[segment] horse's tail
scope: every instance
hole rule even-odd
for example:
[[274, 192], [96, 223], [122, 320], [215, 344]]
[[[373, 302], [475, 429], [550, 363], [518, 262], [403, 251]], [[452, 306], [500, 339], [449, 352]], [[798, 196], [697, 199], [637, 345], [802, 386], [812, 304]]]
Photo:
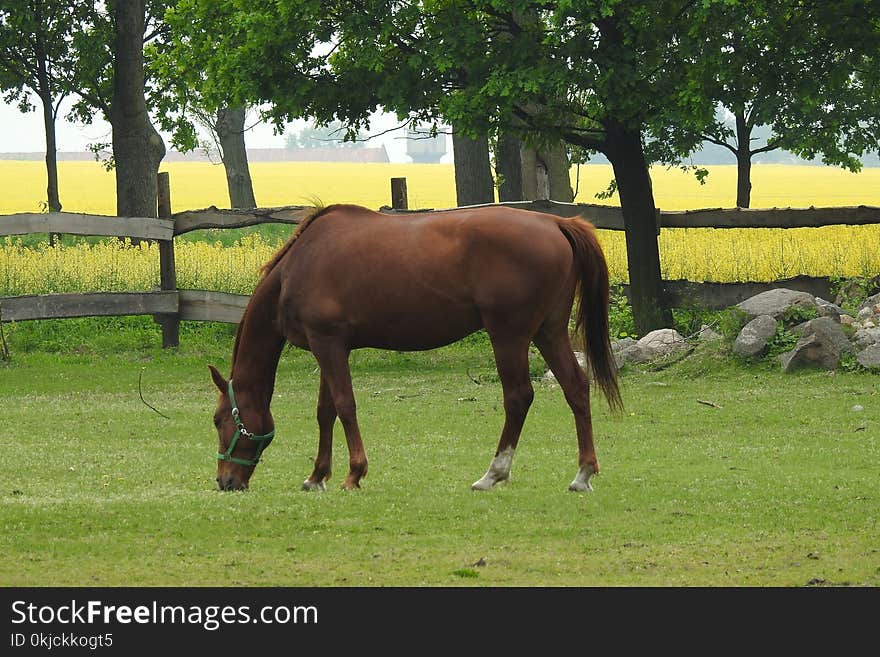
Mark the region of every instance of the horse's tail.
[[622, 410], [623, 404], [617, 380], [617, 367], [611, 347], [608, 319], [609, 303], [609, 280], [607, 264], [592, 225], [584, 220], [574, 219], [557, 219], [558, 226], [571, 245], [578, 279], [577, 288], [577, 310], [575, 331], [580, 331], [593, 375], [594, 380], [603, 392], [612, 410]]

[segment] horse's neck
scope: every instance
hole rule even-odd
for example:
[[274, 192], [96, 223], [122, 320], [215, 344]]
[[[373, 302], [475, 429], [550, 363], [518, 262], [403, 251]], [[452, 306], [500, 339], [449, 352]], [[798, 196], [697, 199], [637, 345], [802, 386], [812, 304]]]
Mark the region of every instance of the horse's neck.
[[268, 408], [273, 393], [277, 366], [285, 341], [278, 328], [277, 309], [278, 294], [277, 285], [273, 285], [272, 281], [264, 279], [255, 290], [242, 319], [232, 367], [232, 376], [237, 394], [240, 389], [242, 394], [252, 396], [253, 402]]

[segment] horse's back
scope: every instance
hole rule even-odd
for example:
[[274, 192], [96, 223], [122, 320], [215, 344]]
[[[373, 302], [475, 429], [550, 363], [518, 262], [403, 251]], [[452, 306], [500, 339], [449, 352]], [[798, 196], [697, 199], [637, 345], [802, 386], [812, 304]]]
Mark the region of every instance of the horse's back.
[[352, 345], [422, 349], [452, 342], [482, 327], [487, 313], [537, 316], [568, 291], [572, 262], [571, 249], [552, 216], [505, 208], [473, 208], [426, 214], [382, 214], [355, 206], [331, 207], [305, 230], [283, 262], [283, 304], [296, 314], [295, 320], [330, 330], [344, 330], [360, 337]]

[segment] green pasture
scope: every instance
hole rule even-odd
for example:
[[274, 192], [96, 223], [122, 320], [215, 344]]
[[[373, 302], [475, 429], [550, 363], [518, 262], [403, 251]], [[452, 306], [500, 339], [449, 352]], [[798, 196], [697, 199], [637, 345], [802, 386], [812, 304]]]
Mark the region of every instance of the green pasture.
[[[205, 366], [209, 361], [228, 371], [233, 336], [230, 327], [185, 326], [179, 351], [163, 352], [150, 320], [92, 320], [6, 325], [13, 360], [0, 363], [3, 444], [0, 489], [0, 586], [682, 586], [737, 586], [880, 585], [880, 377], [860, 372], [780, 374], [774, 366], [719, 364], [715, 353], [698, 353], [666, 369], [624, 371], [621, 384], [627, 411], [613, 417], [602, 399], [592, 401], [601, 471], [592, 494], [572, 494], [565, 489], [577, 470], [573, 420], [557, 385], [539, 381], [542, 363], [534, 361], [536, 397], [515, 458], [511, 481], [488, 493], [471, 492], [469, 485], [483, 474], [493, 454], [502, 420], [501, 395], [487, 341], [480, 334], [454, 346], [428, 353], [357, 352], [353, 359], [354, 381], [370, 469], [361, 491], [340, 491], [348, 461], [344, 438], [337, 424], [333, 480], [325, 493], [300, 492], [318, 445], [315, 412], [318, 377], [311, 354], [289, 349], [282, 357], [273, 407], [278, 434], [245, 493], [219, 493], [214, 485], [216, 437], [210, 420], [216, 396]], [[139, 375], [144, 399], [170, 418], [153, 413], [138, 397]]]

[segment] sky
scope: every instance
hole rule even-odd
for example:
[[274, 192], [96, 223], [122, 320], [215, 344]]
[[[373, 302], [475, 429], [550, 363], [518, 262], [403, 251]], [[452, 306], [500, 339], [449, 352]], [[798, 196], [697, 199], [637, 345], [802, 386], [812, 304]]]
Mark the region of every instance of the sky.
[[[0, 101], [0, 152], [45, 152], [45, 138], [41, 111], [22, 113], [15, 104], [7, 104]], [[90, 126], [75, 124], [64, 119], [69, 103], [62, 105], [56, 125], [57, 151], [86, 151], [89, 143], [110, 141], [111, 130], [109, 124], [98, 119]], [[282, 148], [285, 144], [285, 136], [275, 134], [272, 125], [260, 123], [246, 133], [245, 140], [248, 148]], [[394, 162], [407, 162], [406, 145], [402, 129], [368, 140], [366, 146], [375, 147], [384, 144], [390, 160]], [[392, 115], [376, 115], [371, 127], [372, 135], [394, 127], [399, 124]], [[297, 131], [307, 123], [303, 121], [290, 125], [293, 132]], [[168, 135], [163, 134], [167, 147], [170, 142]]]

